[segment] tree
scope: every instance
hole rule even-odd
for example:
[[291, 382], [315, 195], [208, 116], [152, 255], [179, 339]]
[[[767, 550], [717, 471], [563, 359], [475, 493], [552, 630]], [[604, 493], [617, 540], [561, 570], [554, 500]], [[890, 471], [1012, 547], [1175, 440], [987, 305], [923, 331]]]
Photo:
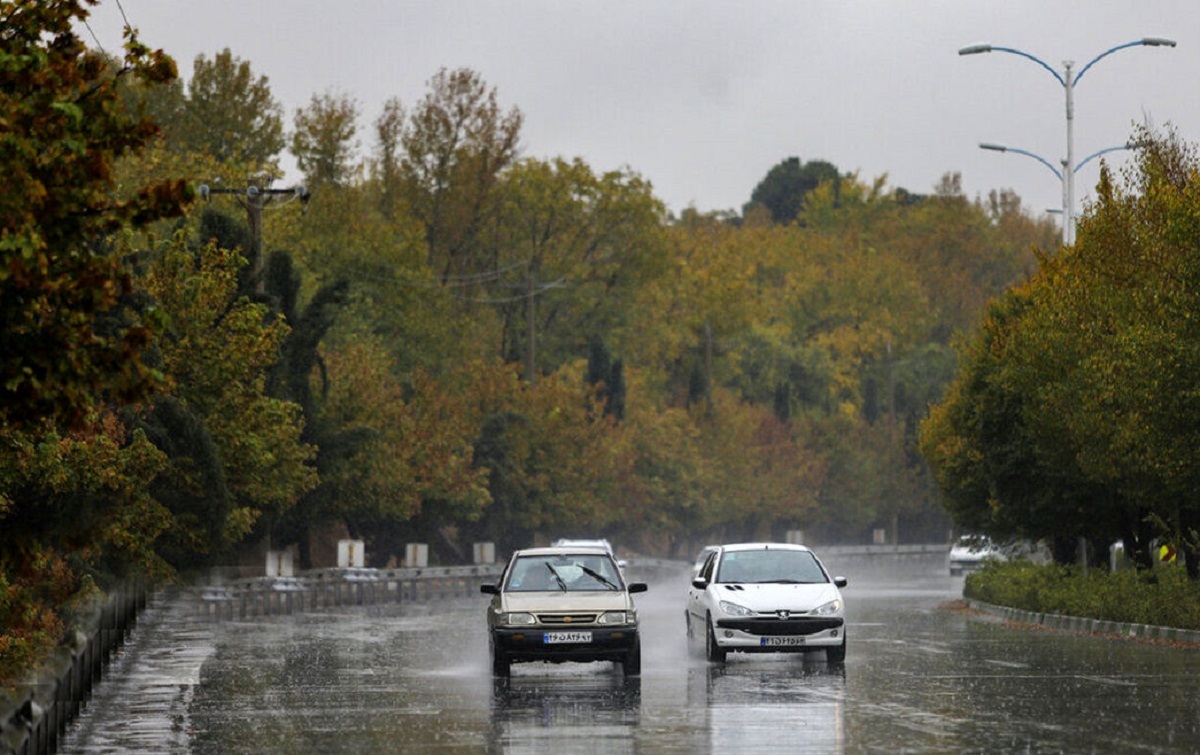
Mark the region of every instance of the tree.
[[767, 174], [754, 188], [747, 209], [755, 205], [766, 206], [775, 224], [785, 224], [796, 220], [804, 204], [806, 196], [823, 182], [828, 181], [837, 184], [839, 177], [838, 169], [832, 164], [820, 159], [803, 163], [798, 157], [789, 157], [772, 167]]
[[934, 411], [922, 432], [922, 449], [933, 465], [955, 519], [991, 532], [1068, 540], [1081, 536], [1104, 548], [1119, 537], [1148, 564], [1147, 540], [1156, 535], [1197, 553], [1187, 559], [1194, 576], [1200, 575], [1200, 524], [1194, 491], [1200, 478], [1200, 439], [1190, 419], [1196, 413], [1196, 375], [1200, 365], [1194, 353], [1200, 252], [1196, 242], [1199, 170], [1193, 153], [1178, 143], [1145, 135], [1137, 169], [1129, 181], [1138, 191], [1125, 194], [1103, 170], [1098, 203], [1082, 220], [1077, 243], [1054, 257], [1043, 257], [1041, 270], [1024, 286], [992, 309], [945, 401]]
[[486, 285], [504, 323], [503, 357], [526, 362], [526, 378], [532, 380], [539, 370], [553, 372], [567, 359], [585, 356], [587, 334], [600, 334], [618, 339], [628, 334], [629, 315], [637, 289], [663, 272], [661, 236], [662, 204], [651, 195], [650, 185], [637, 175], [622, 170], [596, 175], [582, 160], [546, 162], [528, 159], [509, 167], [495, 193], [504, 200], [494, 235], [497, 257], [490, 272], [495, 281]]
[[245, 261], [235, 252], [207, 243], [194, 252], [185, 248], [179, 236], [152, 262], [143, 279], [146, 292], [153, 296], [169, 320], [158, 343], [164, 371], [173, 383], [168, 396], [153, 403], [144, 420], [161, 448], [171, 451], [172, 467], [155, 488], [163, 500], [171, 502], [175, 516], [174, 551], [177, 556], [221, 554], [242, 540], [262, 516], [275, 522], [318, 482], [312, 461], [317, 449], [303, 439], [304, 420], [296, 403], [268, 395], [268, 376], [277, 363], [290, 330], [283, 318], [239, 294], [238, 274]]
[[113, 73], [104, 56], [87, 50], [73, 28], [87, 16], [83, 1], [48, 3], [0, 2], [0, 44], [6, 63], [0, 71], [0, 165], [5, 177], [0, 193], [0, 327], [6, 343], [0, 358], [0, 418], [13, 423], [35, 423], [45, 417], [78, 426], [100, 401], [129, 402], [146, 396], [162, 378], [141, 357], [152, 336], [153, 317], [131, 306], [131, 276], [104, 243], [105, 236], [126, 226], [139, 226], [180, 213], [191, 192], [181, 180], [147, 186], [127, 199], [113, 200], [113, 166], [117, 159], [144, 146], [158, 132], [152, 121], [119, 108], [118, 77], [141, 77], [152, 82], [166, 82], [175, 77], [174, 63], [161, 52], [151, 52], [127, 29], [124, 64]]
[[296, 111], [295, 128], [291, 141], [292, 151], [309, 187], [314, 188], [344, 184], [351, 176], [354, 166], [356, 144], [353, 140], [356, 133], [357, 105], [352, 99], [344, 95], [325, 94], [313, 96], [308, 107]]
[[195, 59], [192, 78], [187, 86], [187, 97], [178, 122], [166, 124], [168, 135], [173, 143], [185, 151], [206, 153], [221, 162], [245, 162], [263, 165], [275, 159], [285, 145], [281, 105], [274, 99], [266, 76], [254, 76], [249, 62], [235, 57], [227, 47], [210, 60], [201, 54]]
[[488, 89], [478, 74], [468, 69], [440, 70], [429, 82], [430, 91], [412, 112], [401, 141], [403, 148], [402, 170], [406, 185], [406, 200], [414, 215], [425, 226], [430, 266], [443, 282], [453, 275], [470, 275], [486, 268], [488, 248], [482, 241], [496, 210], [493, 193], [501, 173], [517, 156], [522, 115], [516, 108], [502, 114], [495, 89]]

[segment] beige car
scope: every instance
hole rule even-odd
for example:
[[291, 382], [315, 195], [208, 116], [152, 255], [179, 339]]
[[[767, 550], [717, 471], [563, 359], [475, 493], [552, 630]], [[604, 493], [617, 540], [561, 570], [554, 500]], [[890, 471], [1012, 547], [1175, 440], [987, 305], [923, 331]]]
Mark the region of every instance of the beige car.
[[533, 661], [560, 662], [612, 661], [621, 665], [626, 676], [640, 675], [641, 659], [637, 614], [631, 595], [647, 591], [646, 583], [627, 583], [611, 554], [602, 547], [554, 547], [519, 550], [512, 555], [498, 583], [481, 585], [481, 592], [492, 596], [486, 616], [494, 675], [508, 677], [512, 663]]

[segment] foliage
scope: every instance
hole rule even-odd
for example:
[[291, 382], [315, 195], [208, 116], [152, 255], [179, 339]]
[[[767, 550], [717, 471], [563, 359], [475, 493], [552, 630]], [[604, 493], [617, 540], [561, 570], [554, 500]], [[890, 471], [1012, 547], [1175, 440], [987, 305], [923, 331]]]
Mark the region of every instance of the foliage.
[[[1200, 437], [1188, 419], [1197, 412], [1195, 325], [1198, 246], [1195, 233], [1200, 202], [1196, 159], [1189, 149], [1171, 139], [1145, 134], [1137, 168], [1127, 181], [1137, 193], [1124, 191], [1103, 170], [1098, 202], [1082, 220], [1077, 244], [1055, 257], [1044, 257], [1040, 272], [993, 310], [963, 361], [963, 369], [942, 406], [935, 410], [923, 432], [923, 447], [934, 466], [958, 520], [997, 534], [1018, 533], [1037, 539], [1083, 536], [1101, 545], [1124, 538], [1131, 551], [1145, 555], [1151, 537], [1164, 537], [1188, 551], [1200, 526], [1200, 512], [1192, 495], [1198, 481]], [[1194, 577], [1200, 574], [1200, 553], [1187, 560]]]
[[1038, 564], [1021, 560], [1009, 562], [990, 562], [982, 571], [968, 575], [963, 596], [984, 602], [1033, 612], [1090, 618], [1096, 620], [1200, 630], [1200, 584], [1188, 578], [1183, 568], [1175, 566], [1158, 567], [1151, 572], [1129, 569], [1111, 571], [1092, 569], [1083, 574], [1074, 568], [1055, 564]]
[[272, 161], [285, 146], [281, 107], [272, 94], [267, 75], [255, 76], [249, 62], [234, 56], [228, 47], [210, 59], [200, 54], [194, 61], [193, 74], [181, 103], [177, 94], [173, 98], [178, 104], [173, 108], [159, 108], [158, 114], [173, 146], [183, 152], [207, 154], [221, 163], [233, 162], [266, 163]]
[[767, 207], [774, 224], [786, 224], [796, 220], [805, 201], [807, 194], [815, 189], [823, 182], [838, 182], [839, 176], [838, 170], [833, 164], [820, 160], [814, 160], [804, 163], [797, 157], [789, 157], [771, 168], [751, 193], [751, 205], [757, 204]]
[[495, 191], [501, 172], [517, 158], [522, 115], [515, 107], [505, 114], [500, 109], [496, 89], [489, 89], [478, 74], [468, 69], [440, 70], [430, 79], [428, 95], [415, 106], [400, 136], [401, 156], [399, 170], [403, 181], [404, 201], [412, 214], [426, 229], [429, 266], [441, 282], [449, 281], [451, 276], [471, 276], [486, 268], [489, 246], [485, 240], [498, 208]]
[[49, 3], [4, 2], [0, 5], [2, 57], [6, 62], [0, 69], [0, 165], [6, 178], [0, 196], [0, 327], [6, 346], [0, 359], [0, 416], [14, 423], [36, 423], [46, 416], [77, 426], [100, 400], [134, 401], [148, 394], [162, 379], [140, 357], [151, 338], [153, 325], [130, 306], [131, 281], [120, 260], [109, 254], [102, 240], [106, 233], [178, 214], [189, 192], [180, 180], [146, 186], [127, 199], [112, 198], [114, 161], [146, 144], [156, 132], [153, 122], [121, 108], [116, 80], [128, 76], [162, 83], [175, 77], [175, 65], [164, 53], [150, 51], [128, 31], [123, 66], [113, 73], [103, 55], [88, 51], [72, 29], [87, 14], [83, 1]]
[[236, 253], [209, 243], [194, 252], [185, 247], [182, 235], [163, 248], [141, 281], [168, 317], [168, 326], [158, 343], [164, 370], [174, 382], [169, 394], [180, 401], [185, 412], [194, 416], [213, 445], [223, 481], [214, 485], [197, 477], [205, 472], [195, 447], [178, 449], [171, 471], [175, 495], [188, 491], [193, 513], [185, 519], [177, 509], [177, 527], [201, 527], [198, 531], [177, 532], [195, 552], [222, 551], [243, 538], [259, 515], [279, 516], [317, 483], [311, 464], [316, 449], [301, 440], [303, 421], [296, 404], [266, 395], [268, 372], [274, 367], [289, 329], [280, 317], [269, 317], [265, 307], [238, 296], [238, 272], [244, 262]]
[[295, 117], [295, 128], [291, 141], [292, 151], [310, 189], [346, 183], [352, 172], [355, 145], [353, 141], [356, 132], [357, 106], [351, 98], [330, 93], [313, 96], [308, 107], [297, 111]]

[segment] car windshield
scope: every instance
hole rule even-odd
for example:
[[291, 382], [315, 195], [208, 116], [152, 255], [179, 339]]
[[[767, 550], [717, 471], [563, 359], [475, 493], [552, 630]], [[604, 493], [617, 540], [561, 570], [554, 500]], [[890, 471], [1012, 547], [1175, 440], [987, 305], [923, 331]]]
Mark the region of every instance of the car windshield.
[[536, 556], [520, 556], [513, 564], [506, 585], [506, 590], [513, 592], [556, 591], [600, 591], [621, 589], [621, 579], [611, 558], [596, 554], [573, 554], [569, 555], [552, 554]]
[[730, 551], [723, 555], [714, 581], [722, 583], [826, 583], [829, 579], [813, 554], [808, 551], [762, 549], [764, 550]]

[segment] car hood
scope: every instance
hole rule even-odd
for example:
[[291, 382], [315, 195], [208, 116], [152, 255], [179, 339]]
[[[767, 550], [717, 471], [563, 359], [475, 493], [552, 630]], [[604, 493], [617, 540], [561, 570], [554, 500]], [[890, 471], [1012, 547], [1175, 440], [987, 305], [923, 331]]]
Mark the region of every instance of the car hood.
[[577, 591], [573, 592], [548, 591], [544, 592], [512, 592], [503, 594], [501, 610], [512, 611], [545, 612], [550, 611], [591, 611], [628, 610], [634, 608], [627, 592], [607, 591]]
[[780, 610], [786, 610], [797, 613], [804, 613], [839, 597], [840, 591], [832, 583], [814, 584], [761, 584], [721, 583], [709, 587], [716, 599], [730, 601], [756, 612], [770, 613]]

